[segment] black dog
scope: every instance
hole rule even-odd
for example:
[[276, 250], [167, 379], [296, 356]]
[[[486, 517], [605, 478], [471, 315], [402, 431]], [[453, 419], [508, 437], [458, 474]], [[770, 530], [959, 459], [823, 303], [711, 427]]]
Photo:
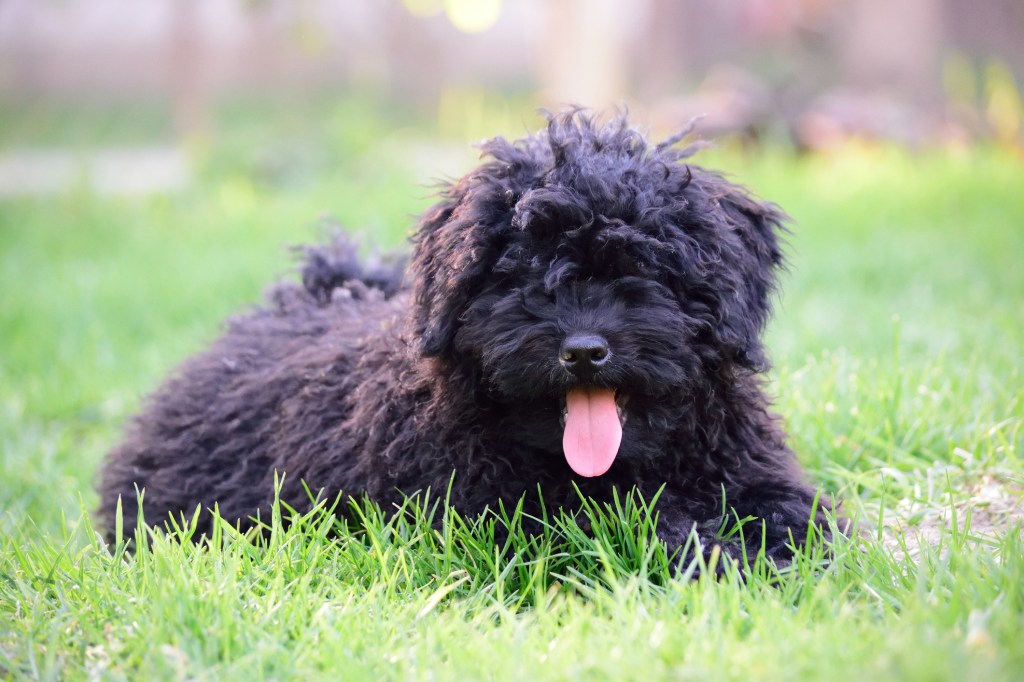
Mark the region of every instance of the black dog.
[[[777, 233], [785, 215], [713, 173], [683, 162], [693, 150], [677, 147], [682, 134], [654, 147], [620, 118], [604, 126], [576, 111], [549, 119], [546, 131], [511, 143], [499, 138], [483, 146], [489, 159], [447, 190], [419, 224], [410, 268], [366, 270], [346, 243], [308, 250], [302, 285], [283, 284], [272, 291], [268, 306], [230, 322], [228, 331], [208, 351], [190, 360], [149, 401], [101, 473], [101, 516], [110, 537], [119, 497], [128, 534], [135, 528], [137, 488], [143, 490], [147, 523], [219, 505], [220, 514], [247, 527], [259, 509], [266, 519], [277, 471], [287, 473], [280, 497], [297, 510], [309, 509], [309, 491], [370, 497], [386, 506], [420, 490], [445, 491], [452, 477], [451, 504], [468, 515], [525, 498], [526, 512], [540, 514], [539, 488], [548, 509], [574, 508], [580, 492], [600, 501], [635, 487], [648, 500], [664, 485], [658, 504], [659, 534], [672, 546], [681, 546], [694, 529], [709, 548], [722, 519], [723, 495], [731, 513], [760, 520], [746, 537], [775, 560], [788, 560], [790, 535], [800, 541], [814, 522], [814, 491], [805, 484], [760, 384], [766, 360], [760, 336], [767, 319], [781, 256]], [[209, 531], [210, 516], [204, 511], [198, 531]], [[723, 547], [735, 555], [741, 548], [734, 542]]]

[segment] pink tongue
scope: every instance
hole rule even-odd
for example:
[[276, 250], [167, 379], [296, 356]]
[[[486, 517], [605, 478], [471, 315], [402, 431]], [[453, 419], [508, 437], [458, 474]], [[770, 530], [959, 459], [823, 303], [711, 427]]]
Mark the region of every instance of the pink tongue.
[[621, 442], [622, 429], [618, 416], [613, 389], [581, 388], [568, 391], [566, 395], [567, 413], [563, 436], [563, 449], [567, 462], [574, 472], [585, 477], [595, 477], [603, 474], [611, 467]]

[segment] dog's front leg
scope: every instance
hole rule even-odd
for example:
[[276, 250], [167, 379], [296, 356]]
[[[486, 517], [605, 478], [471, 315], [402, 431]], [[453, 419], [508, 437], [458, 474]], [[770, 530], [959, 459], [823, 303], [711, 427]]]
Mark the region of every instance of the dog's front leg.
[[743, 547], [735, 538], [723, 538], [720, 534], [722, 523], [721, 518], [700, 519], [672, 507], [659, 505], [657, 530], [659, 538], [666, 543], [668, 551], [681, 571], [687, 571], [698, 556], [702, 558], [691, 574], [696, 578], [704, 571], [709, 571], [715, 575], [722, 576], [729, 561], [742, 562]]
[[830, 537], [823, 505], [831, 504], [830, 500], [818, 499], [814, 491], [807, 487], [775, 482], [763, 484], [743, 491], [735, 497], [735, 503], [730, 503], [733, 523], [740, 526], [732, 536], [741, 536], [751, 563], [759, 552], [780, 567], [787, 565], [792, 561], [793, 554], [806, 544], [809, 539], [818, 534], [826, 540]]

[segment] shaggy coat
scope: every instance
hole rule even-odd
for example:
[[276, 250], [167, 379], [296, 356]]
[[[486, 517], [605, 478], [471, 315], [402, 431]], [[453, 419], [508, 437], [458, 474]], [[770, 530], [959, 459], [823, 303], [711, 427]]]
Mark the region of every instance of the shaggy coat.
[[[816, 493], [804, 481], [760, 384], [767, 361], [761, 339], [782, 258], [778, 234], [785, 215], [719, 175], [685, 162], [693, 148], [679, 148], [680, 135], [653, 146], [621, 118], [603, 125], [575, 112], [549, 118], [547, 130], [511, 143], [498, 137], [484, 145], [484, 163], [447, 189], [419, 223], [409, 269], [362, 266], [346, 242], [308, 249], [301, 283], [273, 288], [264, 307], [229, 321], [226, 333], [205, 352], [185, 362], [132, 422], [102, 471], [100, 517], [111, 537], [119, 497], [127, 534], [133, 531], [137, 510], [136, 489], [144, 490], [145, 518], [151, 525], [218, 504], [220, 515], [248, 527], [258, 510], [265, 518], [274, 494], [275, 471], [287, 473], [280, 497], [298, 511], [310, 508], [309, 492], [366, 496], [386, 506], [419, 490], [446, 491], [453, 476], [450, 503], [466, 515], [525, 499], [526, 512], [540, 515], [539, 489], [548, 510], [579, 507], [575, 488], [599, 501], [635, 487], [648, 500], [658, 492], [659, 535], [675, 548], [695, 529], [707, 544], [722, 521], [723, 499], [739, 518], [754, 517], [764, 526], [746, 534], [779, 562], [791, 556], [790, 537], [806, 536]], [[579, 395], [613, 396], [619, 424], [607, 416], [610, 400], [590, 403], [594, 421], [613, 436], [593, 435], [601, 452], [570, 456], [567, 433], [590, 437], [569, 410]], [[210, 515], [203, 511], [198, 531], [209, 531]]]

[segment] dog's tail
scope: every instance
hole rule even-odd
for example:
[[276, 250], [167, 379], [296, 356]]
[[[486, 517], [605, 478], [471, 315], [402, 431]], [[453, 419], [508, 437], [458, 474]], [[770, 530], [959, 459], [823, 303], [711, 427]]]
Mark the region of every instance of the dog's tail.
[[367, 287], [379, 291], [388, 299], [401, 289], [407, 258], [382, 258], [373, 254], [364, 260], [359, 257], [357, 244], [347, 235], [337, 231], [327, 244], [302, 247], [301, 252], [304, 257], [301, 273], [303, 286], [313, 297], [322, 303], [330, 302], [334, 291], [340, 287], [348, 289], [354, 294]]

